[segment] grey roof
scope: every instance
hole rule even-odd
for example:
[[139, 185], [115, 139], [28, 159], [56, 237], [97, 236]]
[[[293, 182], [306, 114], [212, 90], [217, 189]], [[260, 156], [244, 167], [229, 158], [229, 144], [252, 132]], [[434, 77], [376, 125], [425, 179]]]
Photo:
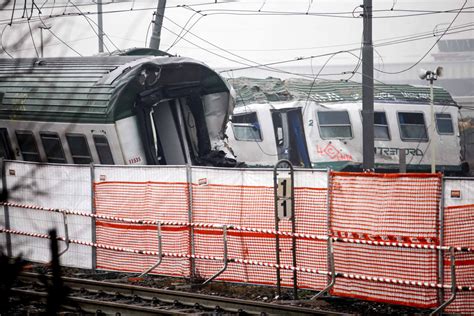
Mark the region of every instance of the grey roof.
[[[99, 56], [96, 57], [58, 58], [0, 59], [0, 119], [36, 120], [72, 122], [110, 122], [132, 115], [134, 103], [138, 94], [146, 89], [149, 90], [164, 84], [173, 84], [184, 79], [195, 82], [199, 80], [202, 89], [219, 89], [226, 92], [226, 82], [218, 75], [203, 64], [188, 58], [163, 56]], [[146, 67], [162, 68], [160, 79], [151, 86], [140, 85], [137, 80], [141, 72]], [[203, 95], [213, 91], [203, 91]]]
[[[362, 100], [362, 85], [359, 83], [339, 81], [316, 81], [304, 79], [291, 79], [283, 80], [276, 78], [257, 79], [242, 77], [228, 80], [236, 91], [236, 98], [237, 106], [247, 105], [253, 103], [264, 103], [271, 102], [305, 100], [321, 103], [336, 102], [357, 102]], [[374, 101], [379, 102], [421, 104], [430, 104], [430, 89], [426, 86], [400, 85], [389, 84], [374, 84]], [[458, 106], [447, 91], [439, 87], [434, 87], [434, 104]]]

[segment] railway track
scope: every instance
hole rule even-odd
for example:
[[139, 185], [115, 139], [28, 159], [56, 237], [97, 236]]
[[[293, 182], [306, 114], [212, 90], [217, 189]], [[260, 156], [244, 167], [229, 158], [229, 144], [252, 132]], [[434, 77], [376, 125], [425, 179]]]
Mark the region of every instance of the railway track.
[[[70, 289], [69, 299], [65, 307], [70, 310], [77, 310], [98, 315], [221, 315], [347, 315], [347, 314], [304, 307], [254, 301], [208, 295], [179, 291], [153, 288], [133, 285], [67, 277], [62, 277], [63, 284]], [[21, 283], [12, 290], [15, 295], [33, 296], [44, 300], [47, 296], [47, 292], [44, 286], [39, 283], [39, 274], [26, 272], [21, 274], [19, 279]]]

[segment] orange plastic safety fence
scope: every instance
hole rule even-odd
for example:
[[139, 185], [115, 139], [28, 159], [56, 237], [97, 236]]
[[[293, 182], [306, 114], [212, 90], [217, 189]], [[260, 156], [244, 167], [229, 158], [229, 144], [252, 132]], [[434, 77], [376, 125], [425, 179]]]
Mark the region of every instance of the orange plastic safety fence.
[[[94, 190], [95, 206], [97, 214], [144, 220], [179, 221], [188, 222], [188, 187], [186, 183], [134, 182], [103, 182], [95, 184]], [[115, 245], [121, 247], [137, 248], [150, 251], [158, 251], [158, 244], [157, 227], [153, 225], [141, 225], [122, 223], [116, 223], [106, 220], [96, 220], [96, 233], [97, 243]], [[156, 262], [156, 258], [127, 253], [119, 253], [104, 249], [97, 249], [97, 267], [106, 270], [118, 270], [132, 272], [141, 272], [152, 266]], [[180, 229], [163, 229], [162, 233], [163, 239], [163, 251], [173, 253], [189, 253], [190, 242], [189, 237], [189, 230], [186, 226]], [[176, 276], [188, 276], [190, 271], [189, 260], [184, 260], [180, 258], [164, 258], [162, 264], [152, 272]]]
[[[333, 236], [401, 241], [406, 240], [435, 244], [438, 236], [438, 220], [441, 185], [440, 177], [436, 175], [390, 175], [347, 173], [332, 172], [330, 180], [330, 225]], [[344, 244], [336, 243], [334, 251], [336, 271], [342, 272], [437, 283], [437, 252], [417, 249], [405, 249], [380, 247], [369, 245]], [[421, 307], [433, 307], [437, 305], [437, 297], [436, 290], [387, 284], [379, 284], [363, 281], [354, 282], [347, 279], [338, 279], [332, 293], [339, 295], [357, 297], [365, 299]]]
[[[436, 284], [438, 280], [438, 257], [434, 247], [438, 245], [439, 227], [439, 207], [441, 191], [441, 179], [439, 175], [383, 175], [332, 172], [330, 176], [329, 218], [327, 206], [327, 190], [323, 188], [295, 187], [295, 201], [296, 233], [325, 236], [329, 231], [333, 237], [375, 242], [407, 243], [406, 247], [390, 247], [373, 244], [334, 242], [335, 269], [338, 274], [364, 275], [366, 279], [338, 277], [332, 294], [425, 308], [438, 306], [437, 290], [432, 287], [374, 282], [366, 278], [385, 278]], [[203, 185], [193, 184], [191, 192], [187, 183], [153, 182], [102, 182], [95, 185], [95, 206], [98, 215], [113, 216], [139, 220], [188, 222], [190, 208], [192, 212], [191, 222], [201, 225], [184, 225], [162, 226], [163, 252], [184, 254], [180, 257], [165, 257], [162, 264], [152, 272], [166, 275], [189, 276], [193, 273], [190, 256], [194, 246], [196, 276], [206, 279], [214, 275], [223, 265], [219, 260], [206, 260], [201, 256], [223, 257], [223, 230], [214, 224], [253, 228], [249, 230], [228, 229], [228, 256], [235, 259], [218, 279], [239, 282], [276, 285], [275, 234], [271, 232], [275, 227], [273, 186], [215, 184], [208, 182]], [[157, 252], [157, 225], [135, 223], [115, 222], [108, 219], [97, 219], [97, 243]], [[466, 240], [466, 236], [472, 239], [473, 224], [473, 205], [458, 207], [447, 207], [445, 218], [445, 245], [474, 248], [474, 240]], [[97, 252], [97, 266], [102, 269], [141, 272], [154, 264], [157, 258], [126, 252], [120, 253], [100, 248]], [[297, 237], [297, 266], [319, 270], [327, 270], [327, 247], [325, 239]], [[472, 266], [474, 258], [472, 253], [456, 254], [459, 286], [472, 286], [474, 279]], [[298, 287], [319, 290], [326, 285], [327, 275], [298, 271]], [[288, 236], [280, 236], [280, 257], [282, 265], [292, 266], [292, 239]], [[449, 310], [465, 312], [473, 307], [473, 291], [460, 294]], [[292, 269], [281, 269], [281, 282], [283, 286], [293, 286]], [[285, 219], [280, 222], [280, 231], [291, 232], [291, 222]], [[246, 262], [260, 262], [269, 264], [246, 264]], [[445, 274], [445, 284], [449, 282], [449, 274]]]
[[[259, 229], [275, 229], [274, 201], [273, 188], [269, 187], [218, 185], [207, 185], [193, 187], [193, 220], [202, 223], [218, 223], [252, 227]], [[295, 199], [296, 233], [326, 234], [326, 190], [311, 188], [295, 188]], [[233, 234], [228, 236], [229, 256], [242, 259], [276, 263], [275, 236], [262, 234], [244, 235], [237, 235]], [[274, 268], [270, 267], [251, 266], [239, 264], [229, 264], [228, 268], [218, 279], [229, 281], [276, 285], [276, 272]], [[324, 241], [297, 239], [297, 265], [322, 270], [327, 270], [326, 245]], [[195, 230], [195, 245], [196, 253], [215, 255], [222, 255], [223, 249], [222, 235], [205, 233], [200, 230]], [[301, 288], [319, 289], [323, 287], [327, 278], [323, 276], [302, 272], [297, 284]], [[286, 265], [293, 265], [292, 244], [291, 238], [280, 238], [280, 263]], [[203, 278], [211, 277], [222, 266], [217, 262], [205, 262], [201, 260], [196, 260], [196, 272]], [[286, 286], [293, 286], [293, 271], [281, 270], [281, 285]], [[282, 220], [279, 227], [280, 231], [291, 232], [291, 222], [287, 220]]]
[[[95, 185], [95, 207], [98, 215], [110, 215], [132, 219], [187, 221], [189, 208], [188, 188], [186, 183], [163, 183], [103, 182]], [[220, 224], [271, 230], [275, 228], [274, 201], [273, 188], [265, 186], [217, 185], [193, 185], [192, 196], [192, 221], [201, 224]], [[224, 249], [221, 228], [193, 227], [192, 244], [190, 237], [190, 228], [183, 226], [178, 229], [174, 227], [162, 227], [163, 243], [163, 252], [191, 253], [191, 243], [195, 254], [209, 256], [222, 257]], [[295, 188], [296, 233], [327, 235], [326, 189], [316, 188]], [[153, 225], [143, 225], [124, 223], [115, 223], [102, 219], [97, 221], [97, 243], [112, 244], [122, 247], [133, 247], [153, 251], [157, 251], [157, 227]], [[228, 231], [228, 257], [259, 262], [276, 263], [275, 235], [270, 233], [254, 232]], [[154, 264], [154, 258], [126, 253], [118, 253], [102, 249], [97, 249], [97, 267], [102, 269], [140, 272]], [[251, 265], [231, 262], [219, 279], [228, 281], [276, 285], [276, 272], [274, 267]], [[297, 266], [320, 270], [327, 270], [326, 241], [307, 238], [297, 238]], [[172, 258], [164, 258], [163, 263], [151, 272], [168, 275], [190, 276], [190, 261], [176, 260]], [[317, 290], [324, 287], [326, 283], [326, 276], [305, 272], [300, 272], [298, 287]], [[214, 275], [222, 266], [222, 262], [195, 259], [195, 272], [197, 277], [208, 278]], [[291, 237], [280, 236], [280, 252], [281, 264], [291, 266], [293, 257]], [[282, 286], [293, 286], [292, 271], [281, 269]], [[291, 232], [291, 222], [283, 219], [280, 223], [280, 231]]]
[[[445, 208], [444, 224], [445, 228], [445, 244], [451, 246], [474, 247], [474, 204], [469, 205], [449, 206]], [[467, 253], [456, 253], [455, 257], [456, 269], [456, 282], [458, 286], [474, 286], [474, 252]], [[448, 306], [447, 311], [451, 313], [474, 314], [474, 292], [470, 291], [457, 293], [456, 299]], [[451, 282], [450, 273], [450, 261], [449, 254], [446, 254], [444, 263], [445, 269], [445, 283], [449, 284]], [[448, 299], [451, 294], [448, 290], [445, 293], [445, 299]]]

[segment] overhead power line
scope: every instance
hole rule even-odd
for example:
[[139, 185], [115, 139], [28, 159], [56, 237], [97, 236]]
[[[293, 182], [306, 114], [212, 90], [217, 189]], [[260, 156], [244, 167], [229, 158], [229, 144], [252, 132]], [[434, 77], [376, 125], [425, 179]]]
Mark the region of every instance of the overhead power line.
[[[351, 19], [360, 18], [359, 16], [354, 16], [352, 11], [330, 12], [310, 12], [310, 13], [294, 11], [265, 11], [237, 9], [210, 9], [195, 10], [205, 16], [218, 15], [248, 15], [261, 16], [265, 15], [276, 16], [294, 16], [325, 17]], [[467, 11], [467, 9], [473, 9], [474, 6], [471, 6], [458, 9], [440, 10], [387, 10], [378, 10], [374, 12], [391, 14], [384, 16], [373, 16], [374, 19], [381, 18], [391, 18], [412, 17], [424, 15], [449, 14], [447, 13], [457, 14], [463, 11], [463, 13], [474, 13], [474, 11]], [[113, 10], [104, 10], [102, 14], [112, 14], [128, 12], [151, 11], [157, 10], [155, 7], [146, 7], [142, 8], [123, 9]], [[186, 8], [190, 8], [203, 5], [215, 4], [214, 2], [210, 3], [196, 4], [191, 6], [184, 4], [166, 7], [166, 9]], [[73, 12], [64, 12], [60, 14], [50, 14], [50, 18], [57, 17], [63, 17], [81, 15]], [[86, 11], [82, 13], [85, 15], [95, 15], [99, 13], [96, 10], [92, 11]], [[393, 12], [413, 12], [413, 14], [394, 15]], [[107, 4], [111, 6], [119, 3]], [[25, 17], [17, 18], [17, 20], [21, 20]], [[62, 6], [62, 8], [67, 8], [67, 6]], [[3, 9], [6, 10], [15, 10], [13, 9]], [[54, 8], [59, 8], [61, 7], [55, 6]], [[220, 4], [226, 4], [224, 2]]]
[[380, 70], [376, 70], [378, 71], [385, 74], [399, 74], [407, 71], [413, 68], [421, 62], [432, 50], [437, 44], [446, 34], [450, 29], [453, 24], [456, 20], [464, 8], [467, 3], [468, 0], [465, 0], [461, 8], [452, 20], [451, 22], [445, 30], [437, 39], [431, 47], [413, 64], [410, 66], [401, 70], [393, 72], [388, 72]]

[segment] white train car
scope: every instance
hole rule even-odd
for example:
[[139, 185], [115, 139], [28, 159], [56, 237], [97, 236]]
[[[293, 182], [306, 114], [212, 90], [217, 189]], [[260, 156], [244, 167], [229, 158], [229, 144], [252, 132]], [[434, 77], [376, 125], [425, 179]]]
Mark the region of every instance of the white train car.
[[[321, 168], [329, 167], [335, 170], [361, 170], [362, 162], [362, 116], [361, 85], [352, 83], [325, 81], [321, 82], [299, 79], [291, 79], [284, 81], [272, 78], [264, 79], [239, 78], [231, 80], [237, 94], [237, 104], [227, 129], [230, 144], [239, 159], [251, 166], [272, 166], [280, 159], [289, 159], [295, 166]], [[435, 145], [436, 170], [454, 174], [466, 173], [467, 164], [463, 163], [458, 126], [458, 116], [459, 108], [446, 91], [440, 88], [435, 88], [434, 106], [436, 130], [435, 135], [430, 135], [431, 110], [429, 88], [404, 85], [385, 85], [375, 84], [374, 100], [375, 170], [388, 172], [399, 170], [399, 149], [406, 149], [407, 171], [431, 171], [431, 146]]]
[[215, 165], [231, 166], [236, 162], [221, 152], [226, 148], [223, 138], [227, 121], [235, 103], [228, 83], [215, 72], [202, 63], [188, 58], [168, 56], [136, 56], [107, 56], [67, 58], [0, 59], [0, 156], [4, 158], [38, 162], [86, 164], [94, 163], [98, 164]]

